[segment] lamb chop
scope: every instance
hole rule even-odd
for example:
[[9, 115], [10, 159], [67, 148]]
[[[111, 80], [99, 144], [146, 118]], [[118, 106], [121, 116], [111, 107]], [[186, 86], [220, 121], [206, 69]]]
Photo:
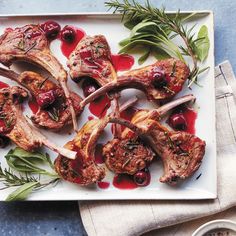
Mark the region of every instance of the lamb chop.
[[7, 30], [0, 38], [0, 62], [6, 66], [10, 66], [14, 61], [19, 60], [34, 63], [46, 69], [55, 79], [59, 81], [60, 85], [64, 92], [69, 106], [72, 117], [73, 125], [75, 130], [77, 129], [76, 116], [72, 103], [66, 81], [67, 81], [67, 74], [66, 72], [60, 63], [52, 54], [49, 48], [49, 41], [47, 38], [45, 33], [40, 25], [32, 25], [26, 25], [22, 27], [18, 27], [12, 30]]
[[[164, 174], [160, 179], [161, 182], [165, 182], [173, 185], [182, 179], [182, 180], [192, 175], [199, 167], [205, 152], [205, 142], [194, 135], [180, 131], [172, 131], [160, 124], [159, 120], [161, 116], [174, 107], [188, 101], [195, 100], [194, 96], [190, 95], [183, 97], [152, 111], [143, 110], [136, 113], [129, 124], [129, 121], [115, 120], [111, 120], [111, 122], [123, 122], [124, 125], [128, 127], [122, 133], [122, 137], [121, 141], [123, 146], [119, 145], [117, 147], [117, 139], [115, 139], [103, 147], [106, 163], [109, 169], [117, 173], [127, 173], [132, 174], [139, 170], [139, 166], [128, 172], [124, 167], [127, 161], [129, 160], [120, 155], [121, 151], [118, 149], [123, 149], [125, 140], [126, 140], [126, 145], [138, 136], [142, 138], [145, 142], [149, 143], [152, 148], [155, 152], [162, 160], [164, 164]], [[148, 162], [143, 161], [142, 169], [144, 168]], [[130, 129], [134, 131], [133, 134]]]
[[59, 155], [55, 161], [55, 169], [58, 174], [64, 179], [70, 182], [76, 183], [82, 185], [88, 185], [96, 182], [102, 180], [105, 176], [105, 169], [102, 167], [97, 165], [94, 160], [95, 160], [94, 156], [96, 143], [99, 137], [103, 131], [108, 122], [107, 117], [102, 120], [102, 122], [99, 120], [91, 120], [87, 122], [77, 134], [77, 136], [71, 141], [67, 143], [64, 147], [77, 152], [76, 160], [70, 160], [66, 158], [62, 155]]
[[117, 81], [113, 81], [108, 83], [104, 86], [99, 89], [86, 98], [81, 102], [81, 107], [83, 107], [98, 97], [107, 92], [121, 90], [129, 88], [135, 88], [144, 91], [148, 99], [158, 101], [166, 100], [174, 97], [177, 93], [181, 91], [183, 85], [189, 75], [189, 69], [186, 64], [179, 60], [172, 58], [159, 61], [151, 65], [138, 69], [127, 72], [117, 78]]
[[76, 152], [71, 151], [57, 146], [51, 142], [37, 130], [32, 126], [28, 122], [24, 116], [21, 109], [21, 104], [24, 99], [28, 97], [28, 93], [23, 89], [19, 87], [13, 86], [15, 87], [11, 87], [0, 89], [0, 136], [5, 136], [11, 140], [17, 145], [27, 151], [32, 151], [44, 145], [56, 152], [60, 153], [66, 157], [71, 159], [75, 158]]
[[[62, 89], [50, 80], [48, 78], [44, 78], [40, 75], [34, 72], [26, 71], [20, 74], [20, 75], [11, 70], [0, 68], [0, 75], [4, 76], [19, 83], [21, 85], [28, 89], [35, 100], [39, 106], [39, 110], [31, 118], [33, 123], [41, 127], [53, 130], [58, 130], [62, 128], [67, 125], [72, 123], [72, 120], [68, 100], [66, 100], [65, 96]], [[76, 115], [80, 115], [81, 111], [79, 104], [82, 100], [80, 96], [70, 91], [70, 96], [72, 99], [74, 108]]]
[[[81, 129], [73, 140], [67, 143], [64, 147], [77, 152], [77, 156], [75, 160], [69, 160], [61, 155], [59, 155], [55, 161], [55, 168], [58, 174], [64, 179], [70, 182], [76, 183], [82, 185], [88, 185], [92, 184], [101, 180], [105, 177], [105, 169], [95, 163], [95, 149], [96, 143], [99, 137], [102, 133], [109, 122], [110, 122], [111, 118], [110, 116], [107, 116], [102, 119], [94, 119], [87, 122]], [[136, 99], [132, 99], [121, 106], [121, 110], [127, 108], [133, 104], [138, 100]]]
[[[70, 55], [67, 64], [70, 70], [70, 75], [72, 79], [76, 82], [80, 81], [81, 79], [86, 80], [91, 78], [97, 82], [98, 86], [103, 86], [107, 84], [112, 81], [117, 81], [117, 75], [115, 70], [112, 64], [110, 48], [106, 39], [103, 35], [97, 35], [93, 36], [85, 36], [78, 44], [76, 48]], [[119, 115], [119, 102], [118, 104], [119, 93], [114, 93], [111, 97], [114, 102], [114, 108], [117, 118]], [[115, 124], [115, 132], [116, 134], [120, 133], [120, 128]]]

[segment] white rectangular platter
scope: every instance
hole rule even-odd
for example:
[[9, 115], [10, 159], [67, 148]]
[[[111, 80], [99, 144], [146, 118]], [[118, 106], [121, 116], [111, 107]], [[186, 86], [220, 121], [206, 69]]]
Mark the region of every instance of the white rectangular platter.
[[[189, 27], [196, 23], [196, 33], [202, 25], [207, 25], [210, 42], [210, 49], [208, 58], [203, 66], [208, 66], [211, 68], [198, 80], [202, 87], [192, 86], [192, 90], [188, 90], [187, 85], [177, 97], [187, 94], [193, 93], [197, 98], [196, 105], [198, 109], [198, 117], [196, 123], [196, 135], [206, 141], [206, 152], [201, 166], [195, 174], [178, 187], [173, 187], [160, 183], [158, 179], [162, 174], [163, 170], [161, 161], [153, 163], [150, 168], [152, 178], [150, 185], [131, 190], [122, 190], [115, 188], [112, 184], [113, 174], [108, 171], [105, 180], [110, 182], [110, 187], [106, 189], [100, 189], [96, 185], [88, 187], [83, 187], [63, 181], [53, 187], [41, 190], [31, 194], [28, 200], [85, 200], [148, 199], [212, 199], [217, 197], [216, 154], [215, 119], [215, 102], [214, 79], [214, 39], [213, 12], [204, 11], [196, 13], [194, 20], [188, 23]], [[96, 13], [84, 14], [80, 14], [49, 15], [51, 14], [28, 16], [0, 16], [0, 34], [2, 34], [7, 27], [15, 27], [33, 23], [36, 24], [51, 19], [60, 23], [62, 27], [66, 25], [72, 25], [84, 29], [87, 35], [92, 35], [101, 34], [105, 35], [113, 53], [118, 53], [119, 49], [118, 42], [129, 35], [129, 30], [125, 28], [121, 22], [121, 15], [97, 14]], [[75, 134], [61, 133], [56, 134], [48, 131], [42, 131], [48, 138], [60, 145], [64, 145], [67, 141], [72, 140]], [[135, 90], [126, 90], [126, 92], [122, 92], [122, 100], [137, 94], [140, 98], [137, 107], [153, 108], [155, 104], [147, 103], [145, 97], [142, 93]], [[62, 54], [60, 50], [60, 40], [54, 40], [51, 45], [52, 52], [53, 52], [66, 69], [66, 59]], [[15, 145], [12, 145], [0, 150], [1, 162], [2, 168], [7, 167], [3, 156]], [[87, 120], [89, 113], [87, 107], [78, 122], [80, 128]], [[70, 88], [83, 96], [82, 92], [74, 82], [68, 79]], [[0, 200], [4, 200], [11, 190], [7, 189], [0, 192]], [[103, 143], [112, 138], [107, 133], [98, 141]], [[6, 82], [11, 85], [16, 83], [0, 76], [1, 81]], [[143, 66], [150, 64], [156, 61], [151, 57]], [[46, 150], [50, 155], [53, 160], [56, 156], [56, 154]], [[26, 104], [25, 114], [31, 114]], [[136, 59], [133, 68], [139, 67]], [[19, 69], [19, 65], [11, 67], [17, 70]], [[31, 65], [26, 67], [30, 69]], [[137, 59], [137, 54], [134, 58]], [[197, 177], [201, 174], [200, 178]]]

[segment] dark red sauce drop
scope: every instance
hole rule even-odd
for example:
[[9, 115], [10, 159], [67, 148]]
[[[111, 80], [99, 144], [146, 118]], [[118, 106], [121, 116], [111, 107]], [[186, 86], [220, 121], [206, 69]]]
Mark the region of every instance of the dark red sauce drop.
[[83, 30], [75, 27], [70, 26], [76, 31], [76, 35], [74, 40], [72, 41], [74, 42], [66, 42], [61, 40], [61, 50], [64, 56], [68, 58], [71, 53], [76, 47], [79, 42], [86, 34]]
[[113, 183], [114, 187], [118, 188], [119, 189], [134, 189], [138, 187], [137, 185], [134, 181], [132, 176], [125, 174], [121, 174], [114, 176]]
[[110, 184], [111, 183], [107, 182], [101, 181], [103, 182], [98, 182], [97, 184], [99, 188], [104, 189], [105, 189], [109, 188]]
[[35, 99], [33, 99], [28, 102], [29, 107], [34, 115], [35, 114], [37, 113], [39, 109], [39, 105], [37, 103]]
[[76, 151], [77, 153], [77, 155], [75, 159], [74, 160], [70, 160], [71, 162], [71, 166], [72, 170], [76, 173], [78, 173], [76, 177], [73, 181], [76, 183], [81, 184], [82, 182], [82, 180], [80, 176], [82, 171], [81, 167], [83, 166], [82, 158], [80, 156], [80, 150], [76, 147], [72, 149], [74, 150], [72, 151]]
[[101, 144], [97, 144], [95, 150], [95, 162], [98, 164], [102, 164], [104, 163], [103, 150], [103, 145]]
[[89, 121], [94, 119], [94, 117], [92, 116], [88, 116], [88, 119]]
[[[186, 126], [184, 130], [183, 131], [193, 134], [195, 134], [195, 122], [197, 118], [197, 112], [193, 109], [186, 106], [179, 106], [178, 108], [174, 110], [174, 111], [170, 116], [174, 114], [179, 114], [183, 115], [186, 121]], [[167, 122], [170, 126], [169, 120], [168, 118]]]
[[9, 85], [1, 81], [0, 82], [0, 89], [9, 87]]
[[116, 71], [126, 71], [131, 69], [134, 64], [134, 57], [130, 55], [126, 54], [115, 55], [115, 54], [111, 56], [112, 60], [112, 63]]
[[109, 108], [111, 104], [111, 102], [107, 95], [105, 95], [95, 100], [89, 104], [89, 109], [91, 113], [97, 117], [104, 117], [106, 115], [107, 111]]

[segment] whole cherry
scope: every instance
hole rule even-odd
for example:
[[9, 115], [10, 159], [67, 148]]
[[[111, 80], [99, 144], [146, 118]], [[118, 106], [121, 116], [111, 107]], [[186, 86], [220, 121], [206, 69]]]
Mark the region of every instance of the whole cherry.
[[76, 32], [74, 28], [70, 26], [65, 26], [62, 30], [60, 34], [61, 40], [68, 43], [73, 43], [76, 37]]
[[154, 69], [152, 73], [153, 73], [152, 80], [153, 78], [153, 84], [155, 88], [159, 89], [165, 87], [163, 86], [167, 86], [168, 82], [167, 76], [166, 75], [163, 70], [162, 70], [158, 67], [154, 68]]
[[57, 22], [50, 20], [40, 25], [40, 26], [45, 33], [46, 37], [51, 40], [55, 39], [58, 35], [61, 29], [61, 27]]
[[145, 170], [141, 170], [134, 174], [133, 178], [135, 183], [139, 186], [143, 186], [143, 187], [148, 185], [150, 182], [150, 174], [148, 170], [146, 168]]
[[93, 93], [94, 92], [99, 88], [99, 85], [94, 81], [90, 78], [88, 77], [82, 79], [84, 79], [84, 80], [82, 84], [82, 87], [85, 98], [86, 97]]
[[56, 97], [55, 99], [55, 94], [53, 90], [49, 90], [49, 91], [38, 94], [38, 97], [37, 95], [36, 100], [38, 104], [41, 108], [45, 108], [52, 104], [53, 102], [54, 104]]
[[168, 123], [173, 129], [178, 130], [185, 130], [187, 127], [187, 122], [183, 114], [181, 113], [177, 113], [173, 114], [169, 117], [168, 122]]

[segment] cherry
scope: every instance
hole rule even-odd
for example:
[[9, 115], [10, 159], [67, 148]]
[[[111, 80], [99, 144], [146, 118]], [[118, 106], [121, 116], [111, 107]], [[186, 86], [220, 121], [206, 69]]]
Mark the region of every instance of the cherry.
[[49, 20], [42, 24], [40, 26], [45, 33], [47, 38], [51, 40], [55, 39], [59, 33], [61, 29], [60, 25], [57, 22]]
[[65, 42], [70, 43], [74, 42], [74, 41], [76, 37], [76, 32], [74, 28], [69, 26], [65, 26], [62, 30], [60, 34], [61, 40]]
[[99, 85], [94, 81], [90, 78], [89, 77], [85, 79], [84, 80], [82, 86], [83, 92], [85, 97], [89, 96], [91, 94], [96, 91], [99, 87]]
[[155, 67], [157, 68], [154, 68], [153, 73], [153, 84], [155, 88], [162, 88], [168, 84], [169, 80], [163, 70], [162, 71], [159, 67]]
[[169, 117], [168, 122], [168, 123], [173, 129], [180, 130], [186, 130], [187, 126], [187, 122], [183, 114], [181, 113], [175, 113], [177, 114], [173, 114]]
[[36, 99], [36, 100], [38, 104], [41, 108], [45, 108], [52, 104], [53, 103], [54, 103], [56, 98], [55, 97], [54, 91], [53, 90], [49, 90], [49, 91], [38, 94], [37, 98]]
[[133, 179], [134, 177], [134, 182], [139, 186], [147, 186], [150, 182], [150, 174], [148, 170], [142, 171], [144, 170], [140, 171], [138, 171], [135, 175], [134, 173]]

